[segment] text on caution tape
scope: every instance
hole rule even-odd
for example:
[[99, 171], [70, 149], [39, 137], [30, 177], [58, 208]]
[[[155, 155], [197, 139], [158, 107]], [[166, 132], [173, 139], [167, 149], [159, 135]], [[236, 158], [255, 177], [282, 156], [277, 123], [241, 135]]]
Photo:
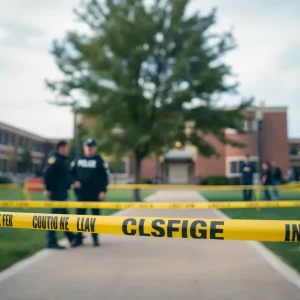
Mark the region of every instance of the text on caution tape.
[[96, 233], [146, 237], [206, 239], [217, 240], [244, 240], [267, 241], [292, 242], [300, 242], [300, 221], [277, 221], [255, 220], [224, 220], [202, 219], [178, 218], [153, 218], [109, 216], [109, 217], [41, 214], [4, 212], [0, 212], [0, 227], [29, 229]]

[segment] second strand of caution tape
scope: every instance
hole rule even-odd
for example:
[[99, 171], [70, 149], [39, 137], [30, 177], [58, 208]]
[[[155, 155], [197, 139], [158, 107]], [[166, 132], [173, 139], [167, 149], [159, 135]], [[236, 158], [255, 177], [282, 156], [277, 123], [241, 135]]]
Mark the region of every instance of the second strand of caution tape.
[[45, 214], [2, 212], [0, 210], [0, 227], [11, 228], [21, 228], [25, 229], [82, 232], [119, 235], [167, 238], [225, 240], [271, 241], [284, 242], [300, 242], [300, 221], [277, 221], [255, 220], [231, 220], [209, 219], [175, 218], [132, 217], [110, 216], [85, 216], [71, 215]]
[[264, 201], [242, 202], [238, 201], [226, 202], [179, 202], [175, 203], [165, 202], [161, 202], [157, 203], [151, 202], [138, 203], [134, 202], [92, 202], [86, 201], [82, 202], [60, 201], [22, 201], [0, 200], [0, 207], [7, 207], [11, 208], [15, 207], [26, 208], [89, 208], [112, 209], [212, 209], [216, 208], [220, 209], [239, 208], [265, 208], [288, 207], [300, 207], [300, 201]]

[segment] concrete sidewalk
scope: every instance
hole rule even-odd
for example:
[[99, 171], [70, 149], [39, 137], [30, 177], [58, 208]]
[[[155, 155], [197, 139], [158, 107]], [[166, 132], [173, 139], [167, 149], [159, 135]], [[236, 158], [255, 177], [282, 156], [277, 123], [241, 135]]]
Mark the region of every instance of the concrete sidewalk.
[[[299, 300], [300, 290], [273, 269], [258, 252], [244, 242], [167, 239], [120, 236], [102, 236], [103, 246], [98, 249], [88, 245], [84, 247], [60, 252], [53, 252], [7, 279], [0, 283], [0, 300], [51, 300], [55, 299], [90, 300], [116, 300], [123, 299], [138, 300], [142, 299], [149, 300], [155, 299], [168, 300], [180, 299], [227, 300], [283, 300]], [[186, 217], [217, 218], [214, 212], [210, 210], [130, 210], [122, 212], [123, 215], [138, 216], [167, 217]], [[151, 201], [198, 201], [202, 199], [195, 191], [160, 191], [151, 196]]]

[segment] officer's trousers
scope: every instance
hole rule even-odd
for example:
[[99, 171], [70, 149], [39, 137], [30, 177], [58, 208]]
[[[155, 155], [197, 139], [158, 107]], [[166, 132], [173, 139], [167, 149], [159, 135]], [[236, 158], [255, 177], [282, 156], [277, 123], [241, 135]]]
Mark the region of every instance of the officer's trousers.
[[[56, 245], [57, 243], [56, 231], [48, 231], [47, 234], [47, 246]], [[68, 210], [65, 208], [52, 208], [51, 210], [51, 214], [68, 214]], [[69, 241], [70, 243], [74, 238], [75, 237], [74, 233], [70, 232], [65, 232], [65, 234], [67, 238]], [[52, 198], [51, 196], [49, 200], [56, 201], [64, 201], [67, 199], [60, 199], [65, 197], [58, 197], [54, 195]]]
[[[78, 208], [76, 213], [78, 214], [76, 215], [85, 215], [87, 211], [87, 208]], [[93, 215], [97, 216], [101, 214], [101, 210], [97, 208], [92, 208], [91, 211], [92, 215]], [[98, 234], [96, 233], [92, 233], [92, 237], [94, 241], [98, 241]], [[99, 202], [99, 200], [98, 199], [94, 200], [92, 198], [92, 201], [89, 197], [85, 199], [89, 199], [88, 202], [92, 202], [91, 201], [95, 202]], [[77, 236], [78, 236], [79, 239], [82, 239], [82, 234], [80, 231]], [[78, 197], [77, 201], [85, 201], [87, 200], [82, 200], [80, 199], [82, 198]]]
[[248, 180], [244, 180], [243, 182], [242, 180], [242, 185], [247, 186], [249, 186], [249, 188], [246, 188], [246, 186], [243, 190], [243, 197], [244, 201], [251, 201], [252, 199], [252, 191], [253, 193], [252, 189], [253, 181]]

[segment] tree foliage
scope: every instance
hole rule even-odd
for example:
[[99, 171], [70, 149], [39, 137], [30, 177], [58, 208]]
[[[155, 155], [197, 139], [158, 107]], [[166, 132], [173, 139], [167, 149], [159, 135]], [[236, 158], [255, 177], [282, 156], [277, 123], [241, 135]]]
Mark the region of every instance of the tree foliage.
[[[190, 143], [196, 146], [201, 154], [205, 156], [217, 155], [216, 149], [206, 141], [205, 136], [211, 133], [222, 142], [242, 146], [226, 136], [224, 130], [229, 127], [242, 133], [243, 111], [251, 102], [245, 101], [233, 109], [224, 109], [218, 105], [218, 100], [225, 93], [237, 93], [237, 86], [230, 67], [222, 61], [223, 57], [236, 46], [231, 32], [218, 34], [211, 31], [216, 22], [216, 9], [205, 16], [196, 11], [188, 15], [186, 10], [190, 0], [155, 0], [152, 5], [147, 5], [141, 0], [106, 1], [86, 0], [75, 12], [80, 21], [89, 26], [90, 34], [81, 34], [74, 31], [67, 34], [64, 40], [54, 42], [52, 51], [57, 64], [64, 76], [63, 80], [47, 82], [49, 88], [73, 102], [74, 96], [79, 95], [88, 100], [88, 106], [82, 109], [83, 113], [94, 119], [94, 132], [104, 150], [121, 154], [133, 152], [136, 160], [136, 182], [140, 182], [140, 164], [142, 159], [151, 153], [161, 153], [173, 147], [176, 140], [183, 144]], [[189, 135], [184, 132], [186, 121], [194, 120], [194, 125]], [[122, 128], [122, 134], [113, 134], [116, 127]]]
[[23, 167], [25, 172], [29, 172], [31, 170], [33, 162], [32, 156], [30, 151], [28, 150], [24, 150], [21, 157], [21, 163]]

